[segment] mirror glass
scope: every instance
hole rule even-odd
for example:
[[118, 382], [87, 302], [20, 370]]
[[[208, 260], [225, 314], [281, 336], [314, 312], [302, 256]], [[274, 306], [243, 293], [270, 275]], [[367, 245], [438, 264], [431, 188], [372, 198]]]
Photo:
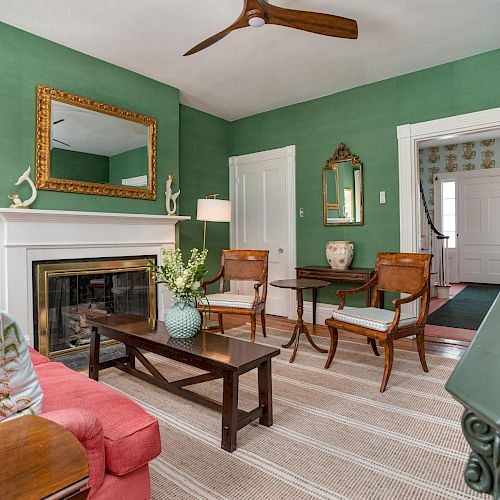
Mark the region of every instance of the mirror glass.
[[359, 225], [363, 224], [363, 189], [362, 164], [357, 157], [351, 156], [349, 150], [342, 144], [336, 151], [334, 156], [328, 160], [326, 165], [323, 169], [323, 191], [324, 213], [324, 225]]
[[51, 99], [50, 170], [50, 174], [52, 178], [122, 186], [131, 186], [139, 188], [148, 188], [149, 154], [149, 126]]
[[36, 127], [36, 188], [42, 190], [153, 200], [156, 200], [156, 152], [157, 120], [152, 117], [49, 87], [37, 85]]

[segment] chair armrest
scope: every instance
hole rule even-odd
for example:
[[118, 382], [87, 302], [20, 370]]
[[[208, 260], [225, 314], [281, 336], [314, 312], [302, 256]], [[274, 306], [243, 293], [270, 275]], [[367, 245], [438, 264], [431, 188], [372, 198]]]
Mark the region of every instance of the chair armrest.
[[255, 308], [259, 302], [259, 288], [265, 283], [262, 281], [259, 282], [254, 284], [255, 295], [254, 300], [253, 307]]
[[369, 281], [360, 287], [350, 290], [340, 290], [335, 293], [340, 297], [340, 302], [339, 309], [343, 309], [345, 305], [345, 295], [354, 295], [368, 290], [374, 286], [376, 282], [377, 278], [377, 274], [375, 274]]
[[395, 299], [391, 301], [395, 307], [400, 307], [400, 305], [408, 303], [413, 301], [416, 300], [423, 295], [427, 287], [427, 284], [424, 284], [416, 293], [412, 294], [407, 297], [399, 299]]
[[67, 408], [69, 409], [56, 410], [40, 414], [40, 416], [52, 421], [62, 426], [71, 432], [83, 446], [87, 457], [89, 468], [89, 486], [95, 491], [100, 487], [104, 480], [105, 472], [105, 453], [103, 427], [101, 423], [92, 411], [76, 408]]
[[404, 298], [391, 300], [395, 308], [395, 315], [393, 320], [389, 328], [388, 332], [392, 332], [398, 328], [401, 311], [401, 305], [412, 302], [423, 296], [428, 284], [426, 283], [415, 293], [408, 296]]
[[206, 286], [217, 282], [218, 281], [219, 281], [223, 274], [223, 268], [221, 268], [218, 273], [214, 278], [210, 280], [202, 281], [201, 285], [200, 285], [205, 295], [206, 291]]

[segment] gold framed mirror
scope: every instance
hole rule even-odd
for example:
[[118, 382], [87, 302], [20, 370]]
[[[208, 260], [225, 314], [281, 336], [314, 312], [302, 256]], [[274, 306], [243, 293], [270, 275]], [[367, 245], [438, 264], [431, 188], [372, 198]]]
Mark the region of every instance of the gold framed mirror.
[[36, 144], [36, 188], [44, 190], [152, 200], [156, 200], [156, 142], [157, 122], [154, 118], [48, 87], [39, 85], [37, 89]]
[[342, 142], [336, 149], [332, 157], [328, 159], [322, 170], [323, 192], [323, 226], [356, 225], [364, 225], [363, 165], [358, 156], [351, 153]]

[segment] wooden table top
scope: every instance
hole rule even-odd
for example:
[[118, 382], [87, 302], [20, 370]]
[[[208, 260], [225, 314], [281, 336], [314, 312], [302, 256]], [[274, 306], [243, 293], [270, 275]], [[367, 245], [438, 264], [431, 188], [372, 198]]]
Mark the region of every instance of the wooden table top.
[[270, 285], [280, 288], [301, 289], [305, 289], [322, 288], [330, 285], [330, 282], [316, 279], [301, 278], [295, 279], [279, 280], [271, 282]]
[[184, 339], [170, 337], [164, 322], [130, 314], [122, 314], [93, 319], [90, 323], [94, 326], [105, 329], [105, 335], [131, 346], [141, 348], [160, 354], [180, 354], [204, 360], [222, 368], [238, 371], [258, 364], [264, 360], [279, 355], [279, 349], [225, 336], [207, 332], [200, 332], [193, 337]]
[[0, 497], [8, 499], [20, 499], [27, 500], [44, 498], [62, 490], [67, 487], [88, 479], [88, 469], [87, 460], [84, 449], [74, 435], [63, 427], [49, 420], [36, 416], [30, 415], [14, 419], [0, 424], [0, 453], [3, 458], [0, 468]]
[[306, 269], [315, 270], [337, 271], [342, 272], [355, 272], [368, 273], [376, 271], [372, 268], [350, 267], [346, 269], [334, 269], [329, 266], [311, 265], [306, 266], [297, 266], [296, 269], [301, 269], [308, 270]]

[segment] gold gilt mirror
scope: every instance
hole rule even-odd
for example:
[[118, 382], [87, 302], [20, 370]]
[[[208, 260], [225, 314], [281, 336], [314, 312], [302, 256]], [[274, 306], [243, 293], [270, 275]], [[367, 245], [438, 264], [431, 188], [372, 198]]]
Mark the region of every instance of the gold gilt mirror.
[[342, 142], [335, 151], [332, 157], [328, 159], [323, 170], [323, 222], [325, 226], [352, 225], [363, 225], [364, 221], [363, 190], [363, 165], [358, 156], [351, 153]]
[[155, 200], [156, 196], [156, 119], [113, 106], [44, 86], [37, 86], [36, 169], [36, 185], [38, 189], [45, 190]]

